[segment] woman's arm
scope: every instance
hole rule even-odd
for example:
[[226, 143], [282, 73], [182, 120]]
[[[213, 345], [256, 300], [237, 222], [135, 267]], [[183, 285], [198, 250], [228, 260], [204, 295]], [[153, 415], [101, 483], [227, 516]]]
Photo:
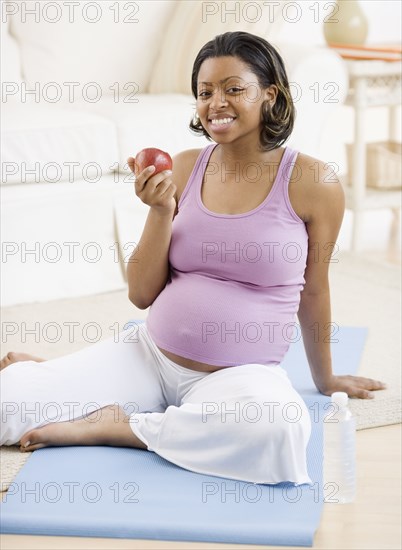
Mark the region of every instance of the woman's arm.
[[129, 298], [132, 303], [140, 309], [145, 309], [150, 306], [165, 286], [169, 275], [168, 253], [171, 237], [173, 212], [164, 214], [150, 208], [142, 235], [140, 240], [132, 254], [127, 265], [127, 271]]
[[[150, 306], [166, 284], [169, 274], [168, 253], [171, 237], [171, 230], [176, 204], [175, 196], [176, 188], [173, 182], [171, 171], [164, 171], [152, 177], [154, 168], [148, 167], [136, 174], [135, 193], [142, 201], [150, 207], [145, 226], [140, 240], [129, 260], [127, 267], [128, 288], [130, 301], [140, 309], [145, 309]], [[131, 170], [135, 172], [134, 158], [129, 158], [128, 163]]]
[[344, 391], [351, 397], [366, 398], [375, 397], [369, 391], [382, 389], [386, 386], [379, 381], [361, 377], [348, 375], [344, 376], [335, 376], [332, 372], [331, 349], [330, 351], [331, 339], [336, 339], [336, 323], [331, 322], [331, 311], [328, 272], [331, 260], [335, 262], [336, 242], [343, 218], [345, 206], [343, 189], [337, 178], [326, 170], [323, 163], [319, 163], [319, 172], [323, 177], [318, 177], [316, 182], [309, 182], [307, 193], [310, 197], [309, 204], [311, 204], [306, 222], [306, 226], [309, 238], [309, 246], [305, 276], [306, 283], [302, 292], [298, 315], [305, 349], [314, 382], [318, 390], [325, 395], [330, 395], [336, 391]]
[[[166, 171], [152, 177], [152, 170], [146, 169], [136, 177], [135, 190], [138, 197], [150, 208], [141, 238], [130, 258], [127, 268], [127, 273], [130, 301], [140, 309], [146, 309], [151, 305], [166, 285], [169, 275], [169, 250], [172, 232], [172, 222], [177, 212], [177, 206], [182, 192], [187, 182], [200, 151], [200, 149], [183, 151], [173, 157], [173, 169], [171, 175]], [[128, 161], [130, 169], [134, 172], [134, 159], [130, 157]]]

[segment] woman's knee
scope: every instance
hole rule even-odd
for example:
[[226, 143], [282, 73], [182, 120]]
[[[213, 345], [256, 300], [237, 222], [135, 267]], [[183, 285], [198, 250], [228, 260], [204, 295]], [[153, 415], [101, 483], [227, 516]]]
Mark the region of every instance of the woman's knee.
[[290, 399], [286, 401], [272, 400], [263, 400], [256, 398], [245, 401], [237, 400], [223, 400], [219, 402], [204, 402], [201, 406], [202, 422], [221, 426], [226, 432], [231, 431], [238, 437], [251, 434], [255, 437], [262, 438], [275, 436], [276, 437], [299, 433], [308, 438], [311, 432], [311, 423], [310, 416], [304, 402]]

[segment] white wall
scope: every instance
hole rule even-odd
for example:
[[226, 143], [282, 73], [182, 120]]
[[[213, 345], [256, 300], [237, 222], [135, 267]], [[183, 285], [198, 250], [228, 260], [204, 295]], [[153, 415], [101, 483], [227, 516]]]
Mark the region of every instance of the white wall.
[[401, 2], [398, 0], [362, 0], [361, 6], [367, 16], [369, 24], [369, 32], [367, 42], [378, 42], [401, 41]]
[[[320, 0], [304, 0], [297, 2], [285, 2], [285, 8], [289, 11], [278, 10], [278, 16], [283, 19], [283, 25], [281, 31], [281, 40], [292, 42], [308, 44], [325, 45], [325, 41], [323, 33], [323, 20], [331, 14], [334, 1]], [[401, 0], [360, 0], [359, 4], [368, 19], [369, 31], [366, 43], [401, 41]], [[298, 12], [290, 5], [298, 3]], [[300, 17], [297, 21], [297, 14], [300, 9]]]

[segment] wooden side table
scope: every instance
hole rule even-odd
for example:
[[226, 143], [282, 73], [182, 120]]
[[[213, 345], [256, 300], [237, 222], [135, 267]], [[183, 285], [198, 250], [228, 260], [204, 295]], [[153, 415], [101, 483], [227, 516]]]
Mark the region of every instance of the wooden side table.
[[354, 107], [354, 124], [353, 164], [347, 177], [349, 185], [343, 180], [347, 207], [353, 211], [352, 240], [351, 247], [353, 251], [359, 250], [362, 215], [365, 210], [384, 208], [392, 209], [394, 216], [390, 236], [390, 240], [395, 239], [399, 220], [399, 211], [401, 207], [401, 190], [383, 190], [366, 188], [366, 151], [365, 110], [370, 107], [377, 106], [388, 106], [389, 140], [397, 141], [397, 130], [396, 126], [398, 105], [401, 105], [401, 77], [402, 65], [401, 61], [357, 60], [345, 60], [349, 76], [349, 92], [345, 104]]

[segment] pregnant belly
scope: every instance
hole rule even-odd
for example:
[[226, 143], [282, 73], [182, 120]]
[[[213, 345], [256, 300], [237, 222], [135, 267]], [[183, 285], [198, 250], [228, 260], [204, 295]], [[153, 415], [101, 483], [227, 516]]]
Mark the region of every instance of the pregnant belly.
[[284, 328], [285, 324], [293, 321], [295, 303], [290, 303], [286, 296], [288, 289], [278, 288], [263, 292], [259, 289], [236, 282], [209, 278], [203, 275], [174, 273], [171, 283], [167, 284], [151, 306], [147, 319], [147, 327], [154, 342], [163, 355], [184, 368], [206, 372], [214, 372], [222, 368], [251, 363], [268, 364], [280, 364], [289, 345]]

